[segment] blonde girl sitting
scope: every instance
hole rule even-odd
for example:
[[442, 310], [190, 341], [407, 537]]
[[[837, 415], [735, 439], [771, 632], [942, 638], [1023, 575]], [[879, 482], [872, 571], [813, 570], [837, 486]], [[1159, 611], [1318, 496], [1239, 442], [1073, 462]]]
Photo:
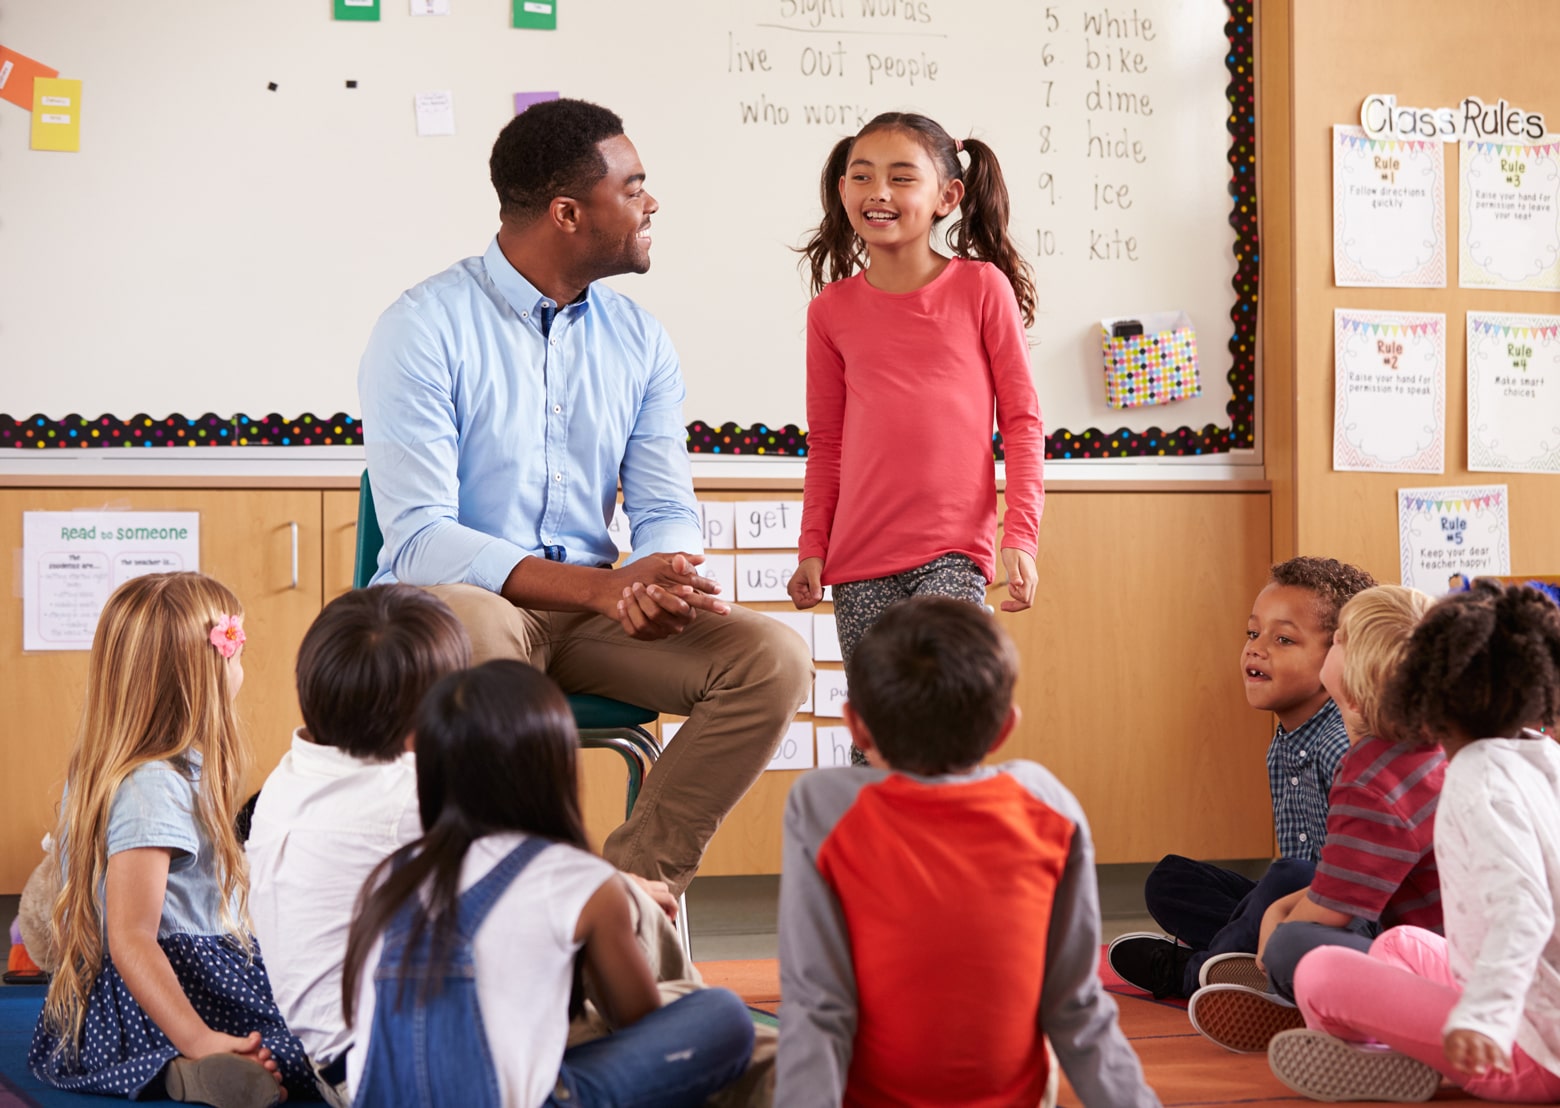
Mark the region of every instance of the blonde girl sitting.
[[60, 960], [30, 1046], [29, 1065], [36, 1078], [56, 1088], [138, 1099], [158, 1096], [227, 1108], [263, 1108], [285, 1098], [284, 1088], [308, 1095], [315, 1085], [303, 1051], [278, 1014], [262, 962], [247, 930], [246, 872], [233, 821], [247, 760], [232, 702], [243, 680], [242, 606], [228, 588], [198, 573], [139, 576], [119, 587], [106, 604], [91, 649], [84, 714], [70, 762], [56, 839], [64, 880], [50, 921]]

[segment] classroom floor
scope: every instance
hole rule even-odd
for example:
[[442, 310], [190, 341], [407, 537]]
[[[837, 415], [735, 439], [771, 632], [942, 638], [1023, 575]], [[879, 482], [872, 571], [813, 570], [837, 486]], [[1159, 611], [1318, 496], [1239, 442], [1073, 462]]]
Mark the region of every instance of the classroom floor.
[[[1311, 1103], [1294, 1097], [1269, 1073], [1264, 1055], [1231, 1055], [1194, 1032], [1181, 1006], [1152, 1001], [1119, 982], [1104, 968], [1102, 978], [1119, 1002], [1122, 1026], [1144, 1065], [1145, 1074], [1166, 1105], [1176, 1108], [1221, 1108], [1235, 1105], [1286, 1108]], [[730, 986], [756, 1007], [774, 1012], [779, 1002], [775, 922], [779, 884], [778, 877], [701, 877], [689, 888], [688, 907], [695, 956], [708, 983]], [[1117, 865], [1099, 867], [1104, 942], [1127, 931], [1156, 929], [1143, 908], [1141, 890], [1148, 866]], [[15, 916], [17, 896], [0, 896], [0, 923], [7, 924]], [[1080, 1103], [1065, 1083], [1059, 1105], [1076, 1108]], [[1437, 1097], [1437, 1102], [1468, 1099], [1448, 1088]], [[1229, 863], [1247, 872], [1259, 871], [1265, 862]], [[7, 1091], [0, 1082], [0, 1108], [7, 1106]]]
[[[699, 961], [776, 958], [778, 954], [776, 924], [780, 878], [772, 876], [696, 878], [687, 895], [694, 958]], [[1098, 867], [1104, 942], [1129, 931], [1158, 930], [1143, 907], [1142, 888], [1149, 865], [1109, 865]], [[17, 912], [17, 895], [0, 895], [0, 926], [8, 927]], [[1225, 863], [1244, 872], [1260, 871], [1265, 860]]]
[[[694, 959], [698, 961], [762, 959], [778, 957], [776, 926], [779, 880], [776, 876], [696, 878], [688, 890], [687, 899]], [[1104, 942], [1130, 931], [1159, 931], [1144, 907], [1142, 896], [1143, 883], [1151, 866], [1147, 864], [1100, 865], [1098, 871]], [[1268, 860], [1243, 860], [1222, 863], [1254, 877], [1260, 875]]]

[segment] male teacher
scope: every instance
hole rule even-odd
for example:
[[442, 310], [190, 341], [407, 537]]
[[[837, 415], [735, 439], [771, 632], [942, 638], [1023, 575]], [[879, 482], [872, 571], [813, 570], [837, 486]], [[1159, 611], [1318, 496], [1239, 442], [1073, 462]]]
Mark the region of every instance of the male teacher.
[[[358, 373], [367, 459], [384, 544], [374, 581], [425, 585], [453, 608], [472, 636], [474, 661], [516, 657], [545, 670], [568, 692], [600, 694], [688, 718], [648, 778], [631, 817], [605, 841], [603, 855], [620, 869], [683, 892], [721, 820], [758, 778], [807, 692], [813, 670], [802, 639], [777, 621], [724, 604], [698, 568], [703, 558], [682, 413], [685, 391], [676, 354], [660, 323], [630, 299], [598, 283], [600, 278], [648, 271], [654, 198], [645, 190], [645, 171], [616, 114], [592, 103], [566, 99], [534, 104], [504, 127], [493, 148], [489, 171], [500, 202], [500, 229], [483, 256], [466, 259], [402, 294], [376, 323]], [[621, 568], [608, 526], [620, 485], [634, 552]]]

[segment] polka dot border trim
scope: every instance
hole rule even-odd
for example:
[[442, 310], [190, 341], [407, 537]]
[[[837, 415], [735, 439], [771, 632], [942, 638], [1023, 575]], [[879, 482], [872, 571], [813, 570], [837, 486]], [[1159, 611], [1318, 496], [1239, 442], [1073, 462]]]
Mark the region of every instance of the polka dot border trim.
[[128, 418], [104, 414], [91, 419], [74, 413], [57, 420], [39, 414], [22, 419], [0, 414], [0, 448], [123, 448], [259, 446], [357, 446], [363, 442], [360, 420], [341, 412], [325, 418], [306, 413], [292, 419], [274, 413], [263, 417], [225, 416], [208, 413], [192, 418], [175, 413], [161, 418], [139, 413]]

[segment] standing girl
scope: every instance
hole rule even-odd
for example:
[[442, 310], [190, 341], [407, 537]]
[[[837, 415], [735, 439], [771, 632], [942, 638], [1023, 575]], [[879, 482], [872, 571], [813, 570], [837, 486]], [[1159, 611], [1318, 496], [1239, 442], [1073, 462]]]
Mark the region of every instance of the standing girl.
[[[1031, 273], [1007, 232], [1009, 197], [994, 153], [980, 140], [955, 141], [939, 124], [921, 115], [889, 112], [834, 147], [821, 177], [824, 219], [804, 249], [815, 296], [808, 309], [807, 400], [809, 443], [798, 567], [788, 586], [795, 606], [809, 609], [822, 599], [822, 585], [832, 585], [841, 650], [847, 662], [862, 635], [892, 602], [916, 594], [948, 595], [982, 605], [995, 572], [996, 491], [992, 451], [993, 410], [1007, 458], [1001, 557], [1009, 591], [1002, 610], [1023, 611], [1034, 601], [1038, 525], [1042, 509], [1044, 436], [1024, 331], [1034, 320], [1036, 300]], [[946, 233], [952, 259], [932, 249], [931, 228], [962, 206], [962, 218]]]
[[310, 1093], [314, 1081], [299, 1042], [287, 1032], [246, 926], [246, 875], [233, 821], [247, 760], [232, 702], [243, 680], [242, 607], [226, 586], [197, 573], [173, 573], [137, 577], [118, 588], [103, 609], [90, 655], [86, 698], [78, 740], [72, 753], [56, 839], [64, 877], [51, 922], [60, 962], [32, 1041], [28, 1063], [37, 1078], [57, 1088], [134, 1098], [166, 1096], [226, 1108], [263, 1108], [282, 1097], [279, 1081], [294, 1093]]
[[1417, 927], [1395, 927], [1378, 937], [1367, 953], [1335, 946], [1314, 950], [1300, 961], [1293, 985], [1308, 1028], [1282, 1032], [1269, 1045], [1270, 1066], [1294, 1090], [1320, 1100], [1429, 1100], [1445, 1077], [1485, 1101], [1560, 1104], [1560, 747], [1547, 735], [1523, 727], [1535, 721], [1551, 728], [1560, 710], [1560, 610], [1536, 589], [1481, 582], [1436, 604], [1416, 629], [1387, 694], [1387, 714], [1404, 737], [1439, 737], [1450, 760], [1436, 813], [1435, 853], [1440, 875], [1445, 938]]
[[[742, 1074], [753, 1049], [753, 1025], [742, 1002], [725, 989], [699, 990], [664, 1006], [634, 935], [629, 894], [615, 868], [589, 852], [577, 804], [576, 733], [567, 701], [549, 677], [517, 661], [499, 660], [442, 679], [425, 697], [415, 723], [415, 759], [423, 837], [394, 853], [371, 874], [349, 936], [343, 978], [344, 1011], [354, 1036], [346, 1067], [356, 1103], [381, 1108], [535, 1108], [540, 1105], [692, 1107]], [[581, 965], [616, 1033], [565, 1049]]]

